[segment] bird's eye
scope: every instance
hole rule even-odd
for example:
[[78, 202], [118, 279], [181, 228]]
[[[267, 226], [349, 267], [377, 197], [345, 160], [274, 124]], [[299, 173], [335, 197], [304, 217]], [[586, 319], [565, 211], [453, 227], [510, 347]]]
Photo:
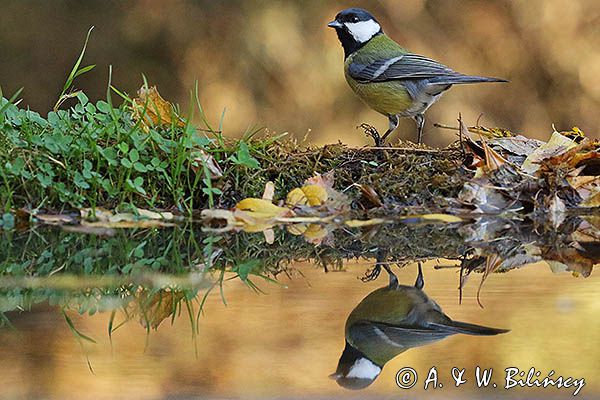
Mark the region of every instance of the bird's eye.
[[359, 18], [356, 16], [355, 15], [352, 19], [352, 23], [353, 22], [355, 23], [359, 21]]

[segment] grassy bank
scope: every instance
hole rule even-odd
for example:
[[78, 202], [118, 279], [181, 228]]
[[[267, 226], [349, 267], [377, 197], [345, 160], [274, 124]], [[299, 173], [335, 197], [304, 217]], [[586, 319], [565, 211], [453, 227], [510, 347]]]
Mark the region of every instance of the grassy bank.
[[51, 111], [44, 117], [35, 112], [19, 108], [3, 97], [0, 104], [0, 203], [5, 212], [14, 207], [44, 208], [55, 210], [100, 206], [113, 208], [125, 204], [132, 204], [153, 208], [175, 208], [188, 212], [207, 203], [209, 197], [221, 193], [218, 189], [212, 187], [207, 168], [198, 157], [199, 152], [207, 151], [228, 162], [231, 167], [226, 172], [232, 175], [259, 166], [249, 155], [247, 143], [243, 141], [227, 145], [221, 136], [207, 127], [208, 136], [187, 122], [173, 121], [171, 125], [149, 126], [142, 120], [134, 120], [132, 113], [132, 100], [126, 97], [120, 106], [114, 107], [109, 96], [108, 101], [90, 102], [83, 92], [76, 95], [77, 103], [68, 109]]
[[[69, 108], [50, 111], [44, 116], [14, 104], [16, 99], [1, 98], [0, 105], [0, 207], [5, 213], [22, 207], [32, 210], [69, 211], [86, 207], [123, 208], [129, 205], [144, 208], [174, 210], [188, 216], [195, 210], [211, 207], [230, 207], [244, 197], [260, 196], [268, 180], [275, 183], [277, 199], [315, 174], [335, 170], [336, 188], [344, 190], [357, 183], [372, 186], [383, 199], [397, 205], [433, 204], [457, 193], [464, 181], [456, 174], [459, 156], [456, 150], [432, 152], [389, 151], [384, 160], [376, 150], [349, 149], [339, 144], [320, 148], [303, 148], [290, 141], [283, 142], [279, 139], [248, 131], [238, 140], [227, 140], [220, 130], [208, 123], [195, 96], [185, 118], [181, 117], [179, 108], [174, 106], [168, 119], [157, 109], [153, 119], [148, 117], [157, 106], [153, 101], [133, 99], [119, 92], [111, 91], [120, 94], [121, 105], [115, 106], [109, 93], [106, 100], [90, 101], [85, 94], [78, 92], [71, 101], [76, 103]], [[198, 116], [202, 123], [198, 126], [191, 122]], [[350, 196], [358, 196], [359, 190], [349, 190]]]

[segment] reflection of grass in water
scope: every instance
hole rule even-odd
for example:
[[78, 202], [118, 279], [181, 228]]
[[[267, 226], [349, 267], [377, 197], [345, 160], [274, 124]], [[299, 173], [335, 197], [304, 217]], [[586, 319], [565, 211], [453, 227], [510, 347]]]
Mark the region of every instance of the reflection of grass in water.
[[5, 312], [1, 311], [0, 312], [0, 327], [7, 327], [13, 330], [17, 330], [16, 329], [9, 319], [5, 314]]
[[290, 265], [295, 261], [310, 261], [325, 270], [342, 269], [344, 260], [356, 258], [373, 258], [380, 252], [385, 253], [385, 261], [402, 263], [406, 261], [433, 258], [459, 258], [467, 247], [453, 225], [423, 225], [387, 224], [375, 228], [360, 230], [334, 230], [326, 243], [316, 246], [297, 236], [290, 234], [284, 229], [276, 229], [274, 244], [266, 245], [261, 234], [240, 233], [235, 235], [209, 236], [197, 226], [191, 225], [168, 229], [117, 230], [112, 238], [72, 233], [57, 229], [39, 227], [27, 232], [0, 232], [0, 287], [35, 287], [78, 288], [82, 285], [93, 286], [97, 279], [103, 280], [102, 285], [116, 287], [122, 279], [154, 287], [162, 287], [161, 283], [175, 282], [183, 286], [192, 284], [194, 279], [208, 272], [224, 273], [229, 272], [235, 273], [235, 278], [257, 291], [256, 278], [273, 283], [280, 273], [291, 274]]
[[87, 364], [90, 371], [94, 375], [94, 371], [93, 369], [87, 353], [85, 350], [83, 343], [84, 340], [92, 343], [96, 344], [96, 341], [90, 337], [85, 335], [78, 330], [75, 326], [72, 321], [64, 310], [61, 311], [69, 328], [77, 340], [81, 348], [82, 352], [84, 352]]
[[[158, 230], [152, 229], [120, 230], [112, 237], [105, 238], [71, 233], [56, 229], [40, 228], [24, 233], [16, 231], [0, 233], [0, 312], [30, 309], [32, 305], [47, 302], [65, 311], [92, 314], [99, 311], [111, 311], [108, 328], [109, 339], [125, 323], [138, 318], [148, 333], [169, 317], [172, 322], [184, 313], [189, 320], [194, 341], [199, 329], [200, 318], [209, 295], [217, 290], [226, 305], [223, 283], [227, 280], [238, 279], [254, 291], [260, 291], [259, 282], [276, 283], [279, 274], [293, 275], [293, 261], [309, 261], [325, 270], [342, 269], [344, 260], [356, 258], [375, 259], [380, 263], [400, 265], [407, 262], [439, 258], [460, 260], [465, 273], [483, 272], [484, 279], [491, 272], [503, 272], [544, 259], [563, 263], [565, 269], [588, 276], [594, 263], [594, 241], [587, 243], [581, 238], [594, 237], [595, 228], [576, 218], [553, 235], [530, 223], [508, 224], [502, 220], [460, 225], [444, 224], [388, 224], [361, 230], [334, 230], [327, 242], [316, 246], [281, 229], [276, 230], [274, 244], [265, 244], [262, 234], [241, 233], [232, 235], [209, 236], [194, 225]], [[1, 315], [0, 323], [8, 324], [6, 316]], [[580, 247], [572, 247], [575, 240]]]
[[[15, 330], [6, 314], [11, 311], [29, 311], [38, 304], [47, 303], [58, 307], [68, 327], [84, 353], [88, 367], [92, 373], [94, 373], [85, 344], [97, 344], [96, 339], [82, 332], [70, 315], [75, 312], [80, 315], [94, 315], [99, 312], [110, 311], [107, 333], [112, 348], [113, 334], [123, 325], [137, 320], [146, 331], [146, 349], [148, 345], [152, 329], [156, 330], [164, 321], [170, 320], [172, 325], [183, 313], [189, 319], [192, 342], [197, 355], [197, 344], [198, 322], [195, 314], [201, 315], [207, 293], [202, 296], [199, 289], [173, 287], [151, 288], [140, 285], [125, 285], [114, 288], [89, 288], [77, 290], [51, 289], [14, 289], [0, 292], [0, 327], [11, 327]], [[122, 318], [119, 322], [119, 313]], [[9, 309], [9, 303], [13, 308]]]
[[[313, 246], [301, 237], [290, 235], [284, 230], [278, 230], [273, 245], [265, 245], [262, 235], [244, 233], [219, 237], [208, 236], [192, 225], [180, 228], [157, 230], [119, 230], [114, 237], [103, 238], [89, 235], [80, 235], [50, 228], [38, 228], [27, 233], [9, 232], [3, 234], [7, 240], [0, 240], [0, 287], [8, 287], [0, 300], [0, 311], [29, 310], [36, 304], [47, 302], [60, 308], [65, 315], [75, 312], [82, 314], [110, 311], [107, 333], [111, 344], [114, 333], [125, 324], [138, 319], [147, 332], [146, 337], [166, 319], [174, 320], [183, 314], [189, 319], [192, 337], [195, 347], [201, 317], [209, 295], [217, 289], [224, 304], [227, 304], [223, 285], [226, 280], [238, 279], [254, 291], [260, 292], [258, 280], [276, 284], [279, 273], [291, 275], [290, 263], [296, 260], [309, 260], [326, 270], [342, 268], [344, 259], [374, 256], [376, 250], [383, 247], [388, 249], [390, 255], [400, 254], [404, 257], [412, 257], [439, 252], [440, 243], [444, 244], [446, 255], [455, 252], [457, 247], [448, 244], [447, 229], [443, 227], [380, 227], [367, 233], [334, 232], [334, 245]], [[427, 236], [431, 247], [437, 242], [438, 249], [413, 242], [415, 231]], [[74, 335], [83, 347], [86, 335], [78, 331], [72, 320], [66, 320]], [[105, 286], [94, 288], [94, 279]], [[213, 282], [201, 278], [213, 276]]]

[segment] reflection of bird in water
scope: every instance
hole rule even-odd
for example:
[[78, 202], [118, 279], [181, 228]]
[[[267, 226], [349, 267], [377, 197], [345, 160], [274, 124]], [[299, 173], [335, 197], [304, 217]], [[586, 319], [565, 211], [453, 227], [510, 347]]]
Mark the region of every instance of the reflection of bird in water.
[[424, 283], [421, 265], [419, 264], [418, 276], [414, 286], [399, 285], [398, 280], [387, 265], [383, 264], [390, 277], [389, 285], [374, 291], [367, 296], [356, 306], [347, 319], [345, 329], [345, 348], [339, 360], [336, 372], [330, 376], [341, 386], [350, 389], [361, 389], [370, 385], [378, 376], [386, 363], [399, 354], [411, 348], [426, 345], [457, 333], [476, 335], [496, 335], [509, 330], [492, 328], [456, 321], [454, 321], [444, 314], [438, 304], [427, 296], [422, 290]]

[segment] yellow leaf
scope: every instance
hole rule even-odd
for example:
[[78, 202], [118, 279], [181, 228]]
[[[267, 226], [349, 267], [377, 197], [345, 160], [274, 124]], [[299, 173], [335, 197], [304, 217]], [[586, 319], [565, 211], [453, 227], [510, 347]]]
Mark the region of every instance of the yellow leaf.
[[302, 189], [300, 188], [296, 188], [291, 191], [288, 194], [286, 198], [286, 204], [290, 207], [307, 205], [308, 203], [308, 199], [306, 195]]
[[373, 218], [375, 219], [363, 220], [349, 220], [345, 222], [345, 225], [351, 228], [357, 228], [369, 226], [378, 225], [385, 223], [386, 221], [385, 219], [377, 218]]
[[478, 134], [484, 137], [489, 139], [496, 138], [506, 138], [513, 137], [517, 136], [517, 135], [505, 129], [495, 127], [491, 128], [480, 126], [473, 127], [469, 127], [467, 131]]
[[291, 215], [291, 210], [287, 208], [277, 206], [267, 200], [254, 198], [247, 198], [236, 204], [235, 209], [239, 211], [243, 211], [250, 216], [257, 219], [269, 219]]
[[292, 225], [287, 225], [286, 227], [289, 233], [295, 236], [298, 236], [304, 234], [308, 228], [306, 224], [294, 224]]
[[300, 188], [297, 188], [289, 192], [285, 202], [289, 206], [303, 206], [301, 205], [317, 206], [321, 205], [327, 201], [328, 197], [327, 190], [322, 186], [313, 184], [311, 185], [307, 185]]
[[239, 202], [236, 206], [234, 212], [235, 221], [240, 224], [242, 229], [247, 232], [261, 232], [272, 227], [276, 223], [276, 219], [295, 215], [290, 209], [274, 205], [268, 200], [253, 198], [248, 198]]
[[144, 127], [153, 126], [170, 126], [174, 123], [177, 127], [186, 125], [176, 113], [173, 105], [162, 98], [157, 90], [156, 86], [148, 87], [144, 86], [138, 90], [138, 98], [134, 99], [132, 107], [133, 111], [133, 119], [136, 121], [141, 121]]
[[578, 143], [580, 143], [586, 137], [584, 132], [579, 128], [577, 127], [573, 127], [570, 131], [566, 131], [560, 132], [562, 135]]
[[427, 220], [431, 220], [450, 223], [456, 223], [464, 221], [459, 217], [453, 215], [445, 214], [424, 214], [417, 217], [421, 218], [419, 219]]
[[141, 324], [146, 328], [150, 327], [154, 329], [157, 329], [161, 322], [172, 315], [177, 308], [177, 304], [186, 296], [182, 291], [175, 291], [162, 289], [154, 294], [150, 295], [150, 291], [144, 289], [140, 292], [136, 294], [137, 300], [137, 314], [139, 314]]
[[308, 204], [312, 206], [317, 206], [322, 204], [327, 201], [328, 197], [327, 191], [324, 187], [317, 185], [308, 185], [301, 188], [308, 200]]
[[317, 244], [321, 242], [328, 234], [327, 229], [323, 226], [319, 224], [309, 224], [306, 230], [303, 235], [308, 242]]

